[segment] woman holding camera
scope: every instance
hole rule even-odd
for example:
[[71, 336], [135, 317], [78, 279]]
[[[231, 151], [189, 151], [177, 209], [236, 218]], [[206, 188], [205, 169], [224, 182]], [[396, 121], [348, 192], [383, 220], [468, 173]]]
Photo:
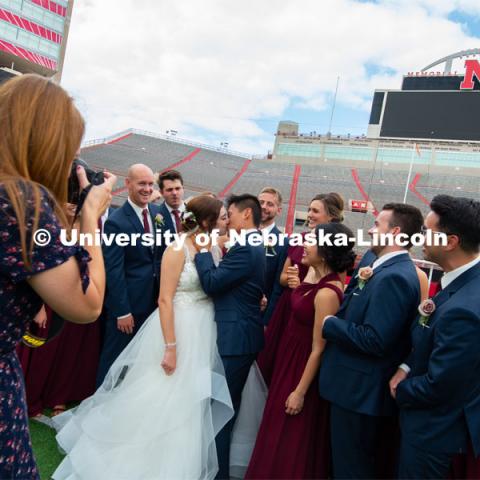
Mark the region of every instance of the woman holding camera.
[[[67, 227], [66, 216], [62, 209], [67, 200], [67, 185], [72, 163], [84, 132], [84, 122], [72, 100], [62, 88], [47, 79], [34, 75], [25, 75], [8, 81], [0, 87], [0, 122], [2, 133], [0, 137], [0, 351], [0, 478], [39, 478], [32, 452], [27, 420], [27, 413], [22, 373], [15, 350], [29, 323], [45, 302], [63, 318], [76, 323], [87, 323], [95, 321], [101, 311], [105, 287], [105, 274], [100, 246], [78, 247], [65, 247], [60, 240], [60, 230]], [[110, 202], [112, 188], [117, 178], [107, 173], [105, 183], [91, 189], [84, 203], [80, 225], [81, 232], [94, 234], [97, 221]]]

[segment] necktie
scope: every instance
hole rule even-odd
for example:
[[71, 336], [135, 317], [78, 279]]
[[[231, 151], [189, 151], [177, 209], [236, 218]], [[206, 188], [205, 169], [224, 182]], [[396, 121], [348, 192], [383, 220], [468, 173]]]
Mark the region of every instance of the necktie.
[[181, 224], [180, 214], [179, 210], [175, 209], [176, 210], [172, 210], [172, 212], [175, 218], [176, 231], [177, 233], [181, 233], [183, 231], [182, 222]]
[[150, 233], [150, 228], [148, 220], [148, 216], [149, 212], [148, 209], [143, 209], [142, 212], [143, 218], [144, 232], [146, 233]]

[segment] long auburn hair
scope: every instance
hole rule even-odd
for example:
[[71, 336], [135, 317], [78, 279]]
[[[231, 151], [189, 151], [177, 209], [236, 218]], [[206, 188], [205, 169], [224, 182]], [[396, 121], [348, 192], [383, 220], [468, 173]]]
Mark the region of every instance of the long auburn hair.
[[66, 227], [66, 218], [62, 207], [67, 203], [68, 179], [74, 157], [79, 148], [85, 129], [84, 120], [66, 91], [52, 81], [38, 75], [28, 74], [11, 79], [0, 86], [0, 178], [0, 182], [7, 194], [15, 214], [19, 231], [24, 264], [30, 268], [30, 259], [33, 249], [33, 236], [27, 249], [26, 216], [32, 213], [26, 209], [26, 197], [34, 200], [32, 232], [37, 229], [40, 215], [41, 197], [41, 187], [47, 188], [54, 205], [54, 210], [61, 223]]

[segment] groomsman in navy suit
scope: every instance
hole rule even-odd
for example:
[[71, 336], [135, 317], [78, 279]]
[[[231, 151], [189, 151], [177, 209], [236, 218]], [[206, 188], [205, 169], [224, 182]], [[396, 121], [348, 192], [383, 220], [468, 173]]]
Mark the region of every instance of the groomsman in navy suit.
[[445, 273], [441, 280], [442, 290], [419, 308], [419, 314], [412, 326], [412, 349], [409, 356], [390, 383], [391, 392], [400, 408], [400, 423], [402, 435], [399, 468], [399, 479], [434, 479], [447, 478], [453, 454], [465, 453], [470, 442], [477, 457], [480, 453], [480, 270], [479, 258], [480, 236], [480, 203], [470, 199], [439, 195], [431, 201], [431, 211], [425, 219], [425, 231], [446, 233], [448, 242], [445, 246], [424, 246], [425, 258], [440, 265]]
[[[228, 201], [228, 228], [237, 232], [245, 232], [247, 240], [245, 245], [237, 243], [230, 248], [218, 266], [215, 266], [211, 253], [202, 248], [195, 258], [195, 263], [203, 289], [214, 300], [218, 350], [222, 360], [235, 414], [239, 411], [242, 391], [248, 376], [250, 368], [258, 353], [264, 346], [263, 326], [261, 318], [260, 305], [265, 287], [265, 252], [259, 227], [261, 218], [261, 208], [257, 198], [248, 194], [230, 197]], [[217, 436], [216, 440], [219, 469], [217, 478], [229, 479], [229, 452], [234, 417]], [[257, 247], [252, 244], [253, 235], [257, 236], [260, 243]]]
[[[111, 365], [130, 341], [146, 319], [157, 308], [159, 263], [155, 261], [155, 248], [139, 244], [135, 245], [119, 246], [114, 242], [110, 245], [102, 244], [106, 273], [106, 293], [105, 304], [107, 312], [104, 341], [97, 376], [97, 386], [101, 384]], [[149, 203], [154, 183], [153, 171], [147, 166], [140, 163], [130, 166], [125, 183], [128, 190], [128, 198], [124, 205], [111, 213], [104, 225], [104, 234], [141, 234], [148, 233], [155, 234], [155, 217], [159, 212], [159, 207]]]
[[[169, 170], [160, 174], [158, 178], [158, 184], [160, 192], [163, 197], [164, 201], [159, 207], [160, 219], [157, 223], [159, 232], [163, 234], [168, 233], [182, 233], [182, 216], [185, 211], [184, 194], [184, 188], [182, 175], [177, 170]], [[156, 260], [160, 262], [167, 245], [164, 242], [156, 248]]]
[[[377, 257], [371, 268], [360, 270], [356, 286], [345, 298], [337, 315], [325, 317], [322, 332], [327, 344], [323, 354], [319, 381], [320, 395], [331, 403], [331, 436], [334, 478], [348, 478], [363, 479], [376, 477], [377, 453], [384, 418], [396, 414], [396, 407], [390, 395], [388, 382], [409, 347], [409, 328], [420, 300], [420, 287], [415, 267], [407, 251], [410, 245], [410, 237], [420, 231], [423, 223], [421, 212], [414, 206], [392, 203], [384, 206], [368, 234], [390, 234], [395, 241], [392, 245], [373, 245], [372, 250]], [[398, 245], [404, 235], [408, 240], [405, 246]]]
[[265, 288], [264, 295], [267, 300], [267, 306], [262, 315], [262, 319], [265, 326], [267, 325], [283, 289], [280, 285], [280, 277], [287, 254], [288, 243], [285, 241], [283, 246], [280, 241], [281, 232], [275, 224], [275, 219], [281, 214], [282, 208], [282, 197], [280, 191], [272, 187], [265, 187], [260, 193], [258, 197], [262, 211], [260, 227], [263, 236], [276, 237], [276, 245], [268, 243], [265, 246], [266, 263]]

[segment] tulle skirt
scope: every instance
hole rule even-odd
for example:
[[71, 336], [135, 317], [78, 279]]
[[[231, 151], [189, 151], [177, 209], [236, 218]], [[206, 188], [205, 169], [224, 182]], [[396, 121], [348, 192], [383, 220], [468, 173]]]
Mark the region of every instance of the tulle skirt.
[[173, 375], [167, 376], [161, 367], [164, 350], [164, 343], [158, 312], [154, 312], [109, 370], [104, 382], [94, 395], [85, 400], [74, 410], [55, 417], [58, 445], [68, 454], [53, 475], [53, 479], [99, 479], [105, 480], [158, 479], [213, 479], [218, 469], [215, 436], [234, 414], [222, 364], [216, 346], [216, 329], [213, 306], [209, 299], [190, 304], [179, 303], [174, 306], [177, 347], [177, 367]]
[[268, 394], [268, 389], [263, 379], [262, 375], [256, 362], [254, 362], [251, 368], [245, 385], [242, 394], [240, 409], [233, 429], [230, 453], [230, 478], [243, 479], [245, 475], [254, 449], [257, 436], [262, 420], [265, 406]]

